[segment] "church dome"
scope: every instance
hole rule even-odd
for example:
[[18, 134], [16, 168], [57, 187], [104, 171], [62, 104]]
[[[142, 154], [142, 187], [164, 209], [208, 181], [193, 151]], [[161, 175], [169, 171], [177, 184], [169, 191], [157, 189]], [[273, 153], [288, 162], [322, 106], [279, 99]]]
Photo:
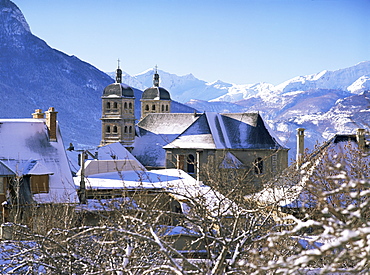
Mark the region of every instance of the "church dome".
[[142, 99], [153, 100], [171, 100], [170, 95], [170, 93], [165, 89], [161, 87], [152, 87], [145, 90], [142, 95]]
[[144, 91], [142, 95], [142, 99], [151, 100], [171, 100], [170, 95], [170, 93], [165, 89], [161, 87], [159, 87], [159, 75], [156, 66], [155, 71], [155, 73], [153, 77], [153, 87], [149, 88], [148, 88]]
[[108, 96], [113, 95], [125, 97], [134, 97], [134, 93], [133, 89], [129, 86], [121, 83], [114, 83], [109, 85], [104, 89], [103, 96]]

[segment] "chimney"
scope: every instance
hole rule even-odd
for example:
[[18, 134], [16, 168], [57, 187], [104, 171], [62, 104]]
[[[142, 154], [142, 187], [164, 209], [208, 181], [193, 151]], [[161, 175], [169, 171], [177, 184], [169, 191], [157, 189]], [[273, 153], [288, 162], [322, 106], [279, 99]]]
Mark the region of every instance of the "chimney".
[[50, 107], [48, 111], [44, 112], [46, 113], [46, 124], [48, 128], [49, 134], [49, 140], [53, 142], [56, 142], [57, 140], [57, 122], [56, 117], [57, 119], [57, 113], [54, 108], [55, 107]]
[[36, 119], [44, 119], [44, 114], [41, 109], [36, 109], [34, 114], [33, 112], [32, 115], [35, 120]]
[[365, 148], [365, 129], [362, 129], [358, 128], [356, 134], [356, 138], [358, 145], [359, 150], [364, 150]]
[[304, 133], [305, 129], [303, 128], [298, 128], [297, 131], [297, 154], [296, 158], [297, 164], [297, 169], [301, 166], [303, 162], [304, 150], [305, 149], [304, 144]]

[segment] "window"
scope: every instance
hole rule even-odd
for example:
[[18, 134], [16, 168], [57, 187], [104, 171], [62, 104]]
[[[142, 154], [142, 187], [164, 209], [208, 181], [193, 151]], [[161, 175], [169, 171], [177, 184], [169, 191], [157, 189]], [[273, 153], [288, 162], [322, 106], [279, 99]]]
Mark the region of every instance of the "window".
[[109, 109], [111, 108], [111, 103], [109, 102], [106, 103], [106, 108]]
[[187, 158], [187, 172], [190, 173], [194, 173], [195, 171], [195, 167], [194, 162], [195, 164], [194, 160], [195, 160], [194, 156], [195, 155], [189, 154]]
[[166, 112], [170, 111], [169, 110], [169, 106], [167, 104], [166, 106]]
[[117, 126], [113, 126], [113, 133], [117, 133]]
[[129, 126], [129, 133], [132, 133], [132, 126]]
[[164, 112], [164, 105], [161, 106], [161, 111]]
[[42, 193], [48, 193], [49, 191], [49, 175], [33, 175], [32, 174], [30, 182], [31, 181], [30, 185], [31, 187], [31, 191], [33, 194]]
[[154, 103], [152, 106], [152, 110], [155, 111], [155, 108], [156, 110]]
[[127, 105], [128, 106], [126, 101], [124, 104], [124, 109], [127, 109]]
[[183, 155], [177, 155], [177, 167], [175, 168], [179, 169], [184, 170], [184, 162], [185, 156]]
[[127, 132], [128, 129], [126, 125], [124, 128], [124, 133], [128, 133]]
[[118, 108], [118, 106], [117, 102], [114, 102], [113, 104], [113, 108], [116, 109]]
[[109, 133], [110, 133], [111, 129], [109, 125], [107, 126], [106, 127], [106, 132]]
[[146, 105], [145, 108], [146, 111], [149, 111], [149, 105]]
[[263, 172], [263, 162], [262, 158], [258, 157], [254, 162], [254, 166], [255, 174], [262, 174]]
[[130, 101], [129, 105], [129, 109], [132, 109], [132, 103]]

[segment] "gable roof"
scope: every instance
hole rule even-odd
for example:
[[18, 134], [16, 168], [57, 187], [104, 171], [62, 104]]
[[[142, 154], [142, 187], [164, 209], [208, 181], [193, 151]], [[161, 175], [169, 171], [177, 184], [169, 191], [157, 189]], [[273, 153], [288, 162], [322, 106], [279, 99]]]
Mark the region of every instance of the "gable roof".
[[0, 159], [2, 170], [6, 170], [5, 166], [15, 174], [19, 176], [28, 175], [35, 175], [46, 174], [50, 175], [49, 180], [49, 193], [35, 194], [33, 196], [34, 200], [39, 203], [60, 202], [65, 202], [74, 203], [78, 201], [76, 192], [59, 129], [57, 132], [57, 141], [53, 142], [49, 142], [48, 130], [44, 119], [0, 119]]
[[0, 160], [0, 177], [9, 176], [15, 176], [15, 173], [5, 164]]

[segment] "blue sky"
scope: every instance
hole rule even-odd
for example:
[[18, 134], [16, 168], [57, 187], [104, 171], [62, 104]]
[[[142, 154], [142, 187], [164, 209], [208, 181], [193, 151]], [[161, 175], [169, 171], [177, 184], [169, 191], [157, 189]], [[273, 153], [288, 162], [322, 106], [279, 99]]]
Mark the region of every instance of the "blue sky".
[[326, 69], [334, 70], [351, 66], [363, 61], [370, 60], [370, 0], [184, 0], [130, 0], [13, 0], [23, 13], [34, 34], [44, 40], [51, 46], [70, 55], [74, 55], [106, 72], [115, 71], [117, 64], [117, 58], [121, 59], [121, 68], [133, 76], [157, 65], [159, 69], [179, 75], [192, 73], [198, 78], [209, 82], [217, 80], [238, 84], [248, 84], [262, 82], [277, 84], [296, 76], [316, 73]]

